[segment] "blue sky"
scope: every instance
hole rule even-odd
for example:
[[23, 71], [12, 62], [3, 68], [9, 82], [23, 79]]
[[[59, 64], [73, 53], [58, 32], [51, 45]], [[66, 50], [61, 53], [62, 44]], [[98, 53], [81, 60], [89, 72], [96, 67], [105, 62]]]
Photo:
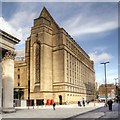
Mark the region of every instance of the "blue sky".
[[45, 6], [58, 24], [59, 26], [64, 28], [89, 55], [92, 60], [94, 60], [96, 77], [96, 80], [99, 84], [104, 83], [104, 66], [99, 63], [109, 61], [111, 63], [107, 64], [107, 79], [108, 83], [114, 83], [114, 78], [118, 78], [118, 4], [115, 2], [82, 2], [62, 2], [58, 3], [52, 2], [47, 3], [41, 2], [31, 2], [33, 3], [27, 2], [16, 2], [18, 3], [12, 2], [3, 2], [2, 5], [2, 17], [0, 17], [0, 22], [2, 22], [2, 24], [0, 28], [13, 35], [20, 39], [22, 41], [16, 47], [17, 56], [24, 56], [25, 41], [30, 34], [31, 27], [33, 26], [33, 20], [39, 16], [43, 6]]

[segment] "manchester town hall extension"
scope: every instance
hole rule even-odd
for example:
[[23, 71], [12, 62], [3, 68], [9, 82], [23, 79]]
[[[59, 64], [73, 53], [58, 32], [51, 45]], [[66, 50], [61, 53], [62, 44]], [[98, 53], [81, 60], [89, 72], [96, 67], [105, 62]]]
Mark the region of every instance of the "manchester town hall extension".
[[72, 103], [76, 103], [77, 101], [81, 101], [83, 97], [88, 101], [94, 99], [95, 81], [95, 76], [94, 65], [93, 61], [91, 61], [89, 56], [86, 53], [75, 41], [64, 29], [59, 27], [46, 8], [44, 7], [40, 15], [37, 19], [34, 19], [34, 24], [32, 28], [31, 29], [31, 33], [29, 37], [28, 37], [26, 41], [25, 52], [25, 61], [15, 61], [15, 70], [14, 95], [15, 99], [21, 99], [28, 100], [28, 97], [30, 97], [31, 104], [38, 105], [40, 105], [43, 101], [47, 103], [48, 104], [50, 104], [50, 100], [54, 100], [55, 102], [59, 104]]

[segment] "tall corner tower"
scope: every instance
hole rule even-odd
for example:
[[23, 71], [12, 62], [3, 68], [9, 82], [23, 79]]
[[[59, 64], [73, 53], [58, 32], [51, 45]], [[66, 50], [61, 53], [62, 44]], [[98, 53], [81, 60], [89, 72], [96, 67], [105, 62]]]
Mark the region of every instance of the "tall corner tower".
[[45, 98], [47, 93], [47, 97], [49, 98], [53, 98], [53, 77], [53, 55], [52, 50], [54, 45], [53, 44], [53, 35], [57, 33], [59, 31], [59, 27], [54, 20], [45, 7], [44, 7], [41, 12], [39, 17], [36, 19], [34, 19], [34, 24], [31, 30], [31, 34], [27, 41], [26, 42], [26, 59], [28, 71], [27, 72], [28, 80], [30, 77], [30, 87], [31, 99], [38, 98]]

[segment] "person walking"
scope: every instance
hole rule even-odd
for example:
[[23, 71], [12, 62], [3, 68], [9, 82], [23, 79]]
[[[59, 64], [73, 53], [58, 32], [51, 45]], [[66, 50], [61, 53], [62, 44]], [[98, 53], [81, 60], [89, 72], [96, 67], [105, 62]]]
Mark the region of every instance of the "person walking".
[[82, 102], [82, 103], [85, 108], [85, 101], [83, 97]]
[[78, 101], [78, 106], [80, 106], [80, 101]]
[[109, 107], [109, 111], [112, 111], [112, 106], [113, 102], [110, 98], [110, 101], [109, 99], [107, 103]]
[[55, 107], [56, 105], [54, 101], [53, 106], [53, 110], [55, 110]]

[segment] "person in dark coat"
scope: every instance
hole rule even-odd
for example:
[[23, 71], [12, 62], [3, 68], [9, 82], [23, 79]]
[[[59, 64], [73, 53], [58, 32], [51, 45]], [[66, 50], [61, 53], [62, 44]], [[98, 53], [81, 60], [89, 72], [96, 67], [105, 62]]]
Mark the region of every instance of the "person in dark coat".
[[110, 101], [109, 99], [107, 103], [109, 107], [109, 111], [112, 111], [112, 106], [113, 102], [110, 98]]
[[85, 101], [83, 97], [82, 102], [82, 103], [85, 108]]
[[78, 101], [78, 106], [80, 106], [80, 101]]
[[55, 110], [55, 107], [56, 105], [54, 101], [53, 106], [53, 110]]

